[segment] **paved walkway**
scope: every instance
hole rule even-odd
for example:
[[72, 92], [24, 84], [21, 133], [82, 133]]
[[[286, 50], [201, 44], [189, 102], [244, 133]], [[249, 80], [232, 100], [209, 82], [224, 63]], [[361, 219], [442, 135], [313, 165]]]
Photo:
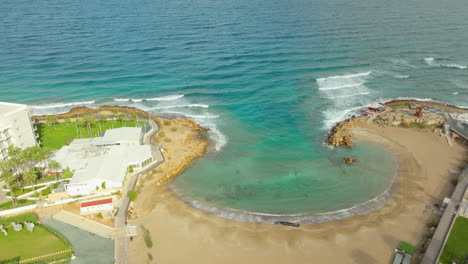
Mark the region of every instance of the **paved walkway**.
[[468, 168], [465, 168], [461, 174], [459, 181], [444, 212], [440, 221], [423, 258], [420, 264], [435, 264], [439, 258], [453, 222], [456, 216], [458, 206], [463, 198], [465, 190], [468, 186]]
[[[122, 192], [123, 196], [121, 200], [118, 212], [115, 218], [115, 232], [114, 236], [115, 242], [115, 258], [116, 264], [128, 264], [128, 253], [127, 255], [129, 237], [131, 232], [127, 227], [126, 222], [126, 217], [130, 202], [127, 195], [126, 196], [127, 192], [134, 189], [136, 185], [138, 178], [142, 175], [158, 166], [165, 161], [159, 149], [152, 145], [152, 149], [155, 160], [152, 164], [145, 169], [141, 171], [130, 176], [123, 188]], [[155, 133], [159, 132], [159, 128], [156, 122], [152, 118], [148, 121], [152, 128], [149, 132], [145, 134], [144, 139], [144, 144], [151, 144]]]
[[73, 249], [76, 259], [72, 260], [71, 264], [112, 264], [114, 261], [114, 241], [110, 239], [104, 238], [85, 231], [81, 229], [51, 218], [44, 219], [40, 219], [45, 223], [58, 231], [69, 240], [73, 247]]
[[114, 232], [114, 228], [104, 225], [83, 217], [70, 212], [64, 210], [60, 210], [60, 211], [53, 215], [52, 217], [55, 219], [68, 224], [84, 230], [91, 233], [101, 236], [105, 238], [111, 238]]

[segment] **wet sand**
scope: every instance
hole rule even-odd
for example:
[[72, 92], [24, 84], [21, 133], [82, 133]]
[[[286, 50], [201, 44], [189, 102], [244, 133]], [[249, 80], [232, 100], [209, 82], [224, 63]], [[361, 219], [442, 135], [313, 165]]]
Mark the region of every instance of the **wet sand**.
[[[394, 127], [383, 128], [372, 125], [364, 125], [353, 130], [353, 139], [356, 144], [364, 140], [380, 144], [394, 152], [399, 158], [399, 172], [396, 191], [390, 199], [383, 207], [367, 214], [320, 224], [303, 224], [298, 228], [256, 223], [242, 223], [211, 215], [191, 207], [174, 197], [167, 189], [166, 185], [160, 186], [145, 184], [140, 197], [134, 205], [137, 212], [142, 207], [154, 209], [129, 223], [146, 227], [150, 232], [153, 242], [152, 248], [147, 249], [139, 226], [139, 234], [129, 245], [130, 263], [196, 263], [208, 264], [213, 263], [344, 263], [377, 263], [388, 264], [393, 256], [393, 250], [401, 240], [416, 244], [420, 242], [427, 231], [427, 225], [433, 218], [433, 206], [451, 193], [453, 186], [450, 182], [456, 177], [449, 174], [449, 169], [457, 169], [464, 165], [463, 161], [466, 157], [466, 149], [457, 143], [451, 148], [442, 137], [430, 131], [423, 131], [418, 129]], [[148, 252], [155, 260], [149, 261]]]

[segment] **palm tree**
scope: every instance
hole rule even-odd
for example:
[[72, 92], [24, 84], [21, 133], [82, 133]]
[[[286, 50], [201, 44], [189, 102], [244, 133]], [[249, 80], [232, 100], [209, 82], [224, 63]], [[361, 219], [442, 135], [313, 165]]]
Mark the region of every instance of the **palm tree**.
[[16, 201], [15, 192], [13, 192], [12, 187], [10, 184], [10, 179], [14, 178], [15, 176], [13, 172], [9, 162], [5, 160], [4, 161], [0, 161], [0, 180], [4, 180], [7, 183], [8, 187], [11, 191], [10, 191], [12, 199], [13, 204], [16, 205]]
[[132, 120], [136, 121], [135, 122], [135, 126], [136, 126], [140, 125], [138, 123], [138, 115], [136, 113], [132, 113], [131, 116]]
[[48, 121], [49, 125], [50, 125], [51, 122], [54, 126], [55, 129], [56, 127], [57, 117], [52, 115], [48, 115], [50, 116], [46, 116], [46, 120]]
[[67, 124], [68, 126], [71, 121], [71, 118], [68, 116], [67, 116], [63, 118], [64, 120]]
[[85, 115], [84, 118], [84, 122], [87, 127], [88, 131], [88, 133], [91, 137], [92, 136], [92, 132], [91, 127], [96, 121], [93, 116], [89, 115]]
[[[104, 125], [106, 123], [107, 119], [107, 117], [103, 115], [100, 116], [100, 120], [99, 124], [103, 123], [102, 124]], [[100, 133], [102, 133], [102, 130], [101, 125], [99, 125], [100, 129]]]
[[77, 135], [80, 137], [78, 138], [82, 138], [82, 129], [81, 129], [84, 125], [84, 121], [80, 119], [78, 121], [77, 119], [76, 125], [77, 131]]
[[113, 119], [115, 124], [116, 117], [115, 119], [116, 114], [117, 116], [118, 111], [114, 109], [111, 110], [111, 111], [114, 116], [114, 118]]
[[[37, 179], [37, 175], [35, 171], [33, 169], [29, 168], [24, 171], [22, 176], [23, 180], [24, 181], [25, 181], [30, 185]], [[34, 189], [36, 192], [36, 188], [34, 185]]]
[[52, 154], [52, 152], [50, 149], [46, 148], [42, 148], [38, 146], [35, 146], [33, 147], [35, 151], [32, 155], [32, 158], [35, 163], [36, 166], [36, 164], [40, 165], [38, 166], [42, 175], [39, 176], [44, 177], [44, 173], [46, 166], [46, 164], [44, 164], [44, 161], [48, 159]]
[[126, 116], [123, 114], [119, 114], [118, 117], [118, 119], [121, 123], [123, 128], [124, 124], [124, 121]]
[[60, 165], [57, 161], [53, 160], [50, 160], [48, 164], [49, 173], [50, 171], [54, 171], [56, 176], [57, 181], [58, 179], [58, 175], [57, 170], [60, 169]]

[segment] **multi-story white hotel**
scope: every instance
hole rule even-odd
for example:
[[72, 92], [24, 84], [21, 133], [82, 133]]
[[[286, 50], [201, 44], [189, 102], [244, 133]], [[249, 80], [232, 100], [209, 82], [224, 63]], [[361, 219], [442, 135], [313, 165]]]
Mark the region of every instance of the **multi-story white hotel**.
[[35, 132], [35, 129], [32, 124], [27, 105], [0, 102], [0, 160], [3, 160], [7, 158], [7, 148], [12, 145], [23, 149], [35, 145], [37, 136]]

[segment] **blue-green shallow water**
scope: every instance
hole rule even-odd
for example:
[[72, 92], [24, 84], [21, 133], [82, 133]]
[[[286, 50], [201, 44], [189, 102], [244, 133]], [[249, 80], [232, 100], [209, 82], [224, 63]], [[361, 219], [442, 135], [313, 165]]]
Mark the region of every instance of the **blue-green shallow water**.
[[[373, 145], [361, 145], [352, 150], [326, 148], [322, 143], [328, 128], [369, 103], [401, 97], [431, 99], [467, 107], [468, 91], [468, 11], [464, 0], [441, 1], [319, 0], [158, 1], [69, 1], [7, 1], [0, 2], [0, 100], [32, 104], [32, 111], [37, 114], [63, 112], [74, 106], [113, 104], [134, 106], [165, 116], [185, 115], [212, 129], [209, 136], [213, 142], [211, 152], [175, 180], [172, 185], [188, 202], [213, 212], [215, 207], [275, 214], [316, 214], [348, 208], [362, 203], [377, 196], [388, 188], [395, 171], [394, 160], [390, 154]], [[341, 158], [352, 154], [361, 161], [354, 167], [343, 166]], [[236, 218], [233, 212], [225, 217]]]

